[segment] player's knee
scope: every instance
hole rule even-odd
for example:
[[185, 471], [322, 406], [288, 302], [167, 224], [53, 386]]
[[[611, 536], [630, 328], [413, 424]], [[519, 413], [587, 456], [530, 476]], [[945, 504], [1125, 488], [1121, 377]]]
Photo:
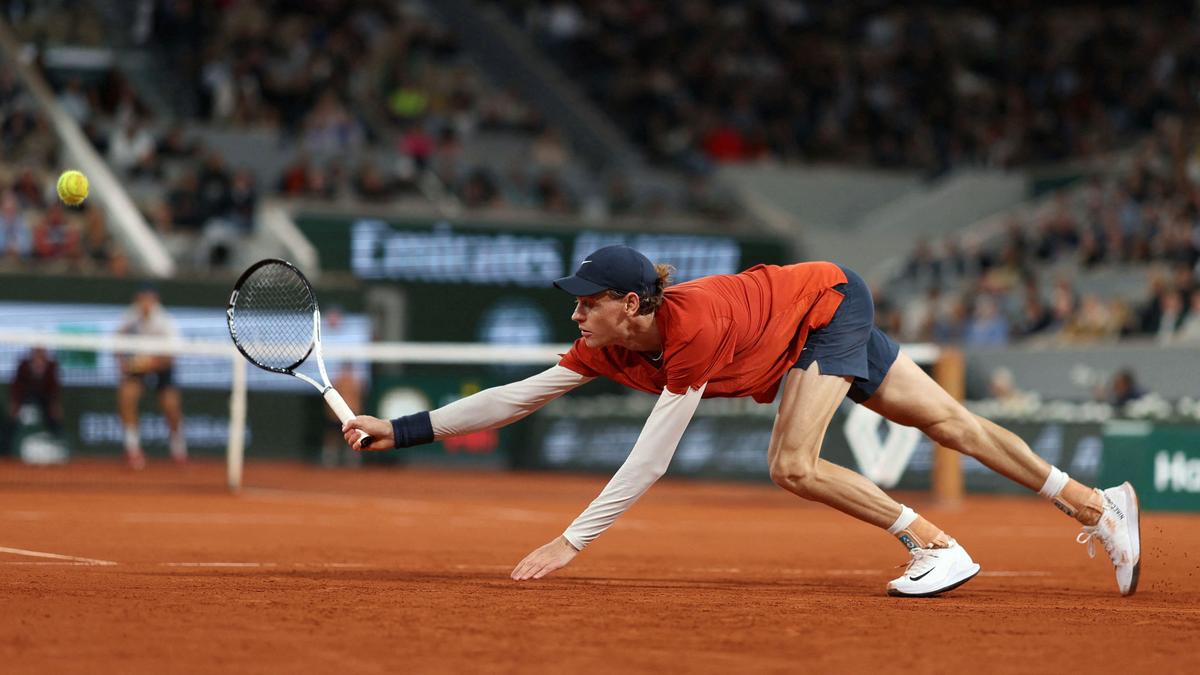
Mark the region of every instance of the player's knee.
[[806, 498], [811, 498], [812, 490], [811, 486], [816, 476], [816, 468], [814, 463], [791, 457], [777, 458], [770, 466], [770, 475], [773, 482], [779, 486], [799, 496]]
[[965, 454], [973, 456], [981, 452], [988, 441], [986, 433], [981, 424], [972, 416], [967, 414], [954, 416], [926, 427], [923, 431], [938, 444]]

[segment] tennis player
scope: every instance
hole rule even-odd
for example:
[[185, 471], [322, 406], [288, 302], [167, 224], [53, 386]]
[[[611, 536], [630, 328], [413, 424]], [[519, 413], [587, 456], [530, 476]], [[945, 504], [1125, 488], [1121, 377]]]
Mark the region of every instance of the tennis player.
[[578, 299], [572, 316], [582, 335], [556, 366], [520, 382], [492, 388], [437, 409], [388, 421], [361, 415], [344, 424], [345, 439], [353, 445], [359, 428], [377, 439], [369, 450], [411, 446], [515, 422], [569, 391], [599, 376], [660, 396], [626, 461], [599, 495], [560, 536], [529, 554], [511, 572], [513, 580], [538, 579], [564, 566], [626, 511], [664, 472], [702, 397], [750, 397], [767, 404], [783, 392], [767, 452], [772, 481], [798, 496], [823, 503], [886, 531], [906, 546], [912, 557], [904, 574], [887, 584], [889, 595], [929, 597], [953, 590], [980, 571], [963, 546], [941, 528], [891, 498], [866, 477], [818, 457], [824, 435], [841, 400], [847, 396], [890, 420], [918, 428], [936, 442], [973, 457], [1008, 478], [1040, 494], [1084, 526], [1078, 538], [1094, 556], [1093, 540], [1099, 540], [1114, 563], [1119, 591], [1127, 596], [1136, 590], [1140, 557], [1137, 497], [1128, 483], [1102, 491], [1087, 487], [1040, 458], [1018, 436], [968, 411], [923, 371], [874, 325], [873, 299], [865, 282], [855, 272], [827, 262], [757, 266], [739, 274], [712, 276], [668, 287], [669, 266], [655, 265], [633, 248], [609, 245], [584, 260], [575, 274], [554, 283]]

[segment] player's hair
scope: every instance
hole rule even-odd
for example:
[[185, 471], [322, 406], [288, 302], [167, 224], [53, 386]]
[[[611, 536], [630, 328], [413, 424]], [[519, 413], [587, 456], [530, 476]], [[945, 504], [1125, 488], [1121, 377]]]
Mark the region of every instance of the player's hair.
[[[677, 270], [669, 264], [659, 263], [655, 265], [657, 279], [653, 293], [649, 295], [640, 295], [639, 315], [647, 315], [652, 313], [661, 305], [665, 288], [671, 284], [671, 274]], [[607, 292], [610, 298], [619, 299], [625, 297], [628, 293], [611, 289]]]

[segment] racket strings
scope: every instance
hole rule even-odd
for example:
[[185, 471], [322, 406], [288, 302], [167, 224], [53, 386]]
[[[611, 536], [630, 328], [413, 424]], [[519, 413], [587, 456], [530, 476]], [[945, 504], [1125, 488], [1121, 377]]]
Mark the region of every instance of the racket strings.
[[280, 264], [268, 264], [259, 268], [243, 281], [235, 302], [231, 322], [235, 341], [247, 356], [262, 366], [275, 369], [290, 369], [296, 366], [306, 358], [314, 341], [313, 313], [316, 308], [315, 298], [306, 282], [288, 266]]

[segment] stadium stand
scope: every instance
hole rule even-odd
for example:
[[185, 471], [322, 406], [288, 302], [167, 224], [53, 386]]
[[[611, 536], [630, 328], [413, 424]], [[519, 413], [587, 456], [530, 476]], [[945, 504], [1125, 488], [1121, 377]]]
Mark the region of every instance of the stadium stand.
[[1003, 6], [988, 3], [918, 4], [687, 1], [650, 3], [633, 0], [597, 3], [497, 1], [508, 13], [657, 159], [686, 165], [698, 162], [823, 161], [917, 168], [936, 173], [967, 165], [1010, 167], [1093, 155], [1119, 147], [1152, 127], [1157, 110], [1196, 110], [1186, 84], [1196, 76], [1195, 31], [1174, 31], [1187, 8], [1168, 4], [1145, 7], [1133, 3]]
[[1126, 338], [1152, 338], [1162, 343], [1197, 341], [1193, 308], [1200, 311], [1195, 272], [1200, 253], [1196, 191], [1196, 129], [1176, 115], [1161, 115], [1154, 132], [1137, 143], [1121, 167], [1061, 190], [1035, 210], [1007, 215], [1000, 233], [967, 251], [956, 236], [936, 243], [918, 242], [903, 270], [900, 288], [916, 289], [892, 299], [907, 308], [906, 316], [884, 315], [894, 331], [909, 338], [973, 344], [1005, 344], [1011, 339], [1081, 344]]

